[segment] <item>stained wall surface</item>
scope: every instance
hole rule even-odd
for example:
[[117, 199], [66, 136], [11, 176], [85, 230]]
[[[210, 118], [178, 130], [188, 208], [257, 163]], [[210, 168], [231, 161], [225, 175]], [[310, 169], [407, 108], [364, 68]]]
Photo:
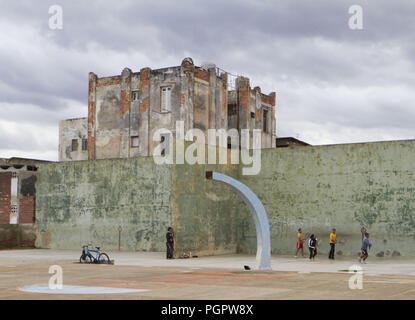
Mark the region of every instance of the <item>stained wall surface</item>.
[[[383, 251], [385, 256], [399, 253], [406, 256], [415, 256], [415, 246], [409, 245], [415, 238], [415, 189], [414, 185], [415, 165], [415, 140], [386, 142], [281, 148], [262, 151], [262, 170], [258, 176], [241, 176], [241, 181], [249, 186], [263, 202], [270, 221], [272, 242], [272, 254], [294, 254], [295, 250], [297, 229], [301, 227], [305, 235], [315, 234], [321, 240], [319, 253], [328, 253], [329, 247], [328, 240], [332, 227], [336, 228], [338, 241], [337, 250], [339, 254], [354, 255], [360, 250], [362, 236], [360, 228], [365, 227], [371, 235], [370, 240], [374, 244], [369, 254], [374, 255]], [[241, 252], [254, 252], [256, 245], [253, 236], [255, 232], [254, 225], [250, 222], [243, 231], [247, 237], [240, 242]]]
[[165, 231], [170, 224], [175, 228], [179, 249], [201, 254], [211, 254], [235, 252], [252, 253], [256, 251], [256, 238], [253, 220], [243, 201], [231, 190], [224, 185], [205, 179], [205, 170], [212, 170], [230, 175], [250, 187], [264, 204], [271, 227], [272, 254], [295, 254], [297, 228], [303, 228], [305, 237], [313, 233], [321, 240], [319, 254], [328, 253], [328, 237], [332, 227], [337, 228], [338, 237], [337, 254], [354, 255], [360, 250], [361, 228], [365, 227], [370, 232], [373, 245], [371, 255], [384, 251], [385, 256], [399, 253], [404, 256], [415, 256], [415, 248], [409, 244], [415, 239], [415, 218], [414, 209], [415, 189], [413, 185], [415, 170], [415, 140], [401, 141], [323, 146], [292, 147], [262, 150], [262, 165], [260, 174], [255, 176], [243, 176], [241, 172], [242, 165], [155, 165], [152, 158], [104, 160], [71, 163], [45, 164], [40, 166], [37, 187], [36, 215], [38, 230], [37, 247], [75, 249], [85, 242], [99, 243], [109, 249], [117, 249], [120, 234], [122, 250], [165, 250]]
[[[88, 160], [88, 153], [87, 148], [83, 148], [82, 141], [87, 140], [88, 136], [88, 132], [87, 128], [88, 124], [88, 118], [79, 118], [77, 119], [73, 119], [63, 120], [59, 122], [59, 161], [73, 161]], [[76, 140], [76, 142], [73, 146], [73, 140]]]

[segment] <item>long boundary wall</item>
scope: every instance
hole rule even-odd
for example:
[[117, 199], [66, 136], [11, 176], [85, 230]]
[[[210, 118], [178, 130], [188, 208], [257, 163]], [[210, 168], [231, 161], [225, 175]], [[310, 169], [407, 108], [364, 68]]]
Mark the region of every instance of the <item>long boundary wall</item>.
[[296, 230], [302, 226], [305, 235], [315, 233], [320, 240], [319, 254], [326, 254], [328, 250], [328, 236], [332, 226], [337, 228], [339, 242], [337, 246], [337, 254], [354, 255], [359, 251], [361, 239], [361, 228], [365, 227], [371, 234], [371, 239], [374, 244], [370, 254], [384, 252], [386, 256], [397, 252], [405, 256], [415, 256], [415, 247], [410, 245], [415, 237], [415, 219], [414, 208], [415, 140], [308, 147], [294, 147], [262, 150], [262, 172], [255, 176], [242, 176], [241, 165], [156, 165], [152, 158], [86, 161], [66, 163], [44, 164], [40, 166], [37, 187], [36, 219], [38, 231], [36, 247], [76, 249], [85, 243], [99, 244], [108, 249], [137, 250], [160, 251], [165, 249], [165, 233], [168, 226], [172, 225], [176, 231], [179, 253], [184, 250], [197, 254], [215, 254], [235, 252], [254, 253], [256, 248], [255, 228], [249, 212], [240, 198], [226, 186], [205, 180], [205, 170], [211, 170], [227, 174], [243, 182], [256, 193], [265, 206], [270, 221], [272, 254], [295, 254]]

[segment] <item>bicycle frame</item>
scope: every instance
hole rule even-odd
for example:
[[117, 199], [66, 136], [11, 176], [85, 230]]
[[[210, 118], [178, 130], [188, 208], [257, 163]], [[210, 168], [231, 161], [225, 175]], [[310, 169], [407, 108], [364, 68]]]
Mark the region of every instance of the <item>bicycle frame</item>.
[[91, 259], [94, 263], [99, 262], [99, 256], [101, 253], [101, 251], [97, 249], [98, 250], [89, 249], [87, 244], [83, 248], [82, 255], [85, 257], [83, 258], [84, 260], [87, 256], [91, 258]]
[[[97, 262], [98, 260], [99, 254], [100, 256], [100, 252], [99, 250], [95, 250], [89, 249], [87, 247], [87, 250], [86, 255], [92, 258], [94, 262]], [[95, 253], [95, 258], [93, 254], [93, 253]]]

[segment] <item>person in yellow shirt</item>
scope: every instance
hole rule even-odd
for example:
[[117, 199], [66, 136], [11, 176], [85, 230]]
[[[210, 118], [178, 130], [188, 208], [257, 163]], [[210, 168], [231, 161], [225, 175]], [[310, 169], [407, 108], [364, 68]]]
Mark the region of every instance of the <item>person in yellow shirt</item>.
[[302, 229], [300, 228], [298, 229], [297, 238], [296, 253], [295, 257], [299, 256], [298, 255], [299, 250], [301, 250], [303, 258], [304, 256], [303, 247], [303, 243], [305, 239], [302, 238]]
[[330, 248], [329, 259], [333, 259], [334, 261], [335, 245], [337, 243], [336, 236], [336, 229], [334, 228], [333, 227], [332, 232], [330, 235]]

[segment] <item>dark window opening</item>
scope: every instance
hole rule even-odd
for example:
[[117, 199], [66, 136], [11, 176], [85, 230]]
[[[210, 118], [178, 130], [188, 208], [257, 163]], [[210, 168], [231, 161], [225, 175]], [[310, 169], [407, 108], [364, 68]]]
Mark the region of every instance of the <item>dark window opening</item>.
[[169, 135], [161, 135], [161, 143], [165, 144], [164, 145], [164, 147], [161, 151], [161, 156], [164, 156], [168, 154], [169, 152]]
[[72, 143], [71, 150], [73, 151], [77, 151], [78, 149], [78, 140], [76, 139], [72, 139]]
[[255, 112], [251, 112], [250, 114], [252, 119], [253, 118], [254, 120], [255, 116]]
[[139, 91], [132, 91], [131, 95], [132, 97], [132, 101], [138, 101], [139, 99]]
[[82, 139], [82, 150], [84, 151], [88, 150], [88, 139]]
[[228, 104], [228, 116], [232, 116], [237, 114], [237, 105], [235, 104]]
[[268, 120], [268, 110], [263, 110], [263, 132], [268, 132], [268, 126], [267, 128]]

